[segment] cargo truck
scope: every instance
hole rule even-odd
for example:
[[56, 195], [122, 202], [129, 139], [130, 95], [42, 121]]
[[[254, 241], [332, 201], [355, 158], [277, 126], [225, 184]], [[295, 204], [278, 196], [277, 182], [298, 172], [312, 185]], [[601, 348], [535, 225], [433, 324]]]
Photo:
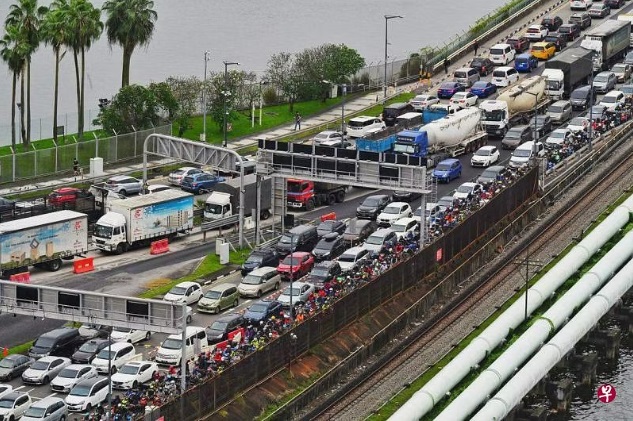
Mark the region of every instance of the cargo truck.
[[60, 270], [62, 263], [62, 259], [71, 259], [88, 251], [88, 218], [86, 214], [68, 210], [62, 210], [32, 217], [0, 223], [0, 266], [2, 278], [6, 278], [13, 274], [27, 271], [29, 266], [41, 267], [53, 271]]
[[308, 212], [312, 210], [317, 206], [326, 205], [332, 205], [335, 203], [342, 203], [345, 199], [347, 186], [322, 182], [317, 182], [295, 179], [287, 179], [287, 203], [289, 207], [297, 209], [305, 208]]
[[[626, 21], [632, 24], [633, 24], [633, 13], [629, 12], [625, 13], [622, 13], [618, 15], [617, 19], [622, 21]], [[629, 40], [629, 47], [633, 47], [633, 35], [630, 35]]]
[[[218, 183], [214, 188], [210, 195], [206, 200], [203, 214], [206, 221], [221, 219], [239, 214], [239, 202], [240, 178], [234, 178], [222, 183]], [[257, 177], [254, 173], [244, 177], [244, 217], [252, 216], [252, 210], [257, 208]], [[265, 220], [270, 216], [272, 187], [271, 179], [262, 177], [259, 191], [261, 208], [259, 210], [260, 218]]]
[[180, 233], [189, 232], [193, 227], [193, 215], [194, 195], [174, 189], [170, 189], [151, 194], [109, 201], [107, 212], [97, 222], [94, 229], [93, 243], [96, 248], [106, 252], [123, 253], [135, 245], [145, 245], [155, 240], [165, 238], [173, 239]]
[[594, 56], [594, 71], [608, 70], [613, 64], [625, 55], [630, 43], [631, 27], [631, 23], [627, 21], [617, 20], [608, 20], [599, 26], [587, 32], [581, 43], [581, 47], [590, 50], [598, 52]]
[[552, 100], [567, 99], [573, 90], [579, 86], [584, 84], [588, 84], [589, 79], [593, 72], [592, 58], [595, 51], [579, 47], [564, 50], [547, 61], [542, 76], [546, 78], [546, 92]]

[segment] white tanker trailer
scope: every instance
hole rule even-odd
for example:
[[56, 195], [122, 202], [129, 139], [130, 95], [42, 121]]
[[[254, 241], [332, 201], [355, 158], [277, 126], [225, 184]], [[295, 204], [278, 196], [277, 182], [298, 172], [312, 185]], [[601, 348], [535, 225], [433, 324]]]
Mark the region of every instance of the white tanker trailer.
[[481, 123], [483, 127], [490, 136], [503, 137], [510, 128], [518, 124], [527, 124], [529, 120], [534, 114], [535, 110], [539, 111], [545, 108], [549, 104], [550, 99], [546, 94], [546, 78], [539, 76], [535, 76], [526, 79], [519, 84], [509, 88], [502, 92], [496, 100], [486, 100], [481, 102], [479, 107], [482, 112]]

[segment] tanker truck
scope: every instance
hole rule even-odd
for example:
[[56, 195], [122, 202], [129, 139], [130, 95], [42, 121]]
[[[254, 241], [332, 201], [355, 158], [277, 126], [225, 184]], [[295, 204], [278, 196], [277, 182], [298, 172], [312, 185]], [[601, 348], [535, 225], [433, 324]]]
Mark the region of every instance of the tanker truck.
[[509, 88], [502, 92], [496, 100], [486, 100], [481, 102], [479, 107], [482, 112], [481, 123], [488, 135], [500, 138], [503, 138], [508, 130], [515, 125], [520, 124], [526, 124], [535, 112], [543, 109], [549, 104], [550, 98], [545, 94], [546, 82], [546, 78], [539, 76], [535, 76], [526, 79], [519, 84]]
[[631, 23], [627, 21], [617, 20], [608, 20], [599, 26], [586, 33], [584, 38], [581, 43], [580, 47], [598, 52], [594, 56], [594, 71], [608, 70], [612, 64], [625, 55], [630, 43]]

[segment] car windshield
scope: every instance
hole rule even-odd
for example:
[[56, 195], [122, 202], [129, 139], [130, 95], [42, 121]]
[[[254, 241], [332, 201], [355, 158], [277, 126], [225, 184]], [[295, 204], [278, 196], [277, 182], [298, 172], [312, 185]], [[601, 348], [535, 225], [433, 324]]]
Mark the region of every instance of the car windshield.
[[559, 113], [563, 112], [564, 108], [565, 107], [560, 106], [556, 106], [554, 105], [549, 107], [548, 111], [554, 113]]
[[126, 334], [131, 332], [131, 329], [123, 327], [113, 327], [113, 331], [121, 332], [122, 333], [126, 333]]
[[288, 287], [283, 291], [283, 295], [290, 296], [290, 295], [295, 296], [299, 296], [301, 292], [301, 288], [297, 287]]
[[617, 97], [615, 96], [611, 96], [605, 95], [607, 96], [604, 96], [601, 102], [608, 103], [616, 103], [617, 101]]
[[175, 171], [171, 174], [174, 176], [180, 176], [184, 174], [188, 170], [183, 169], [179, 169]]
[[97, 358], [103, 359], [106, 360], [111, 359], [116, 356], [116, 351], [109, 351], [109, 349], [108, 348], [104, 348], [97, 354]]
[[356, 255], [348, 254], [342, 254], [338, 259], [339, 261], [346, 262], [355, 262], [356, 258]]
[[600, 75], [595, 76], [594, 80], [594, 84], [596, 82], [606, 82], [610, 79], [609, 78], [607, 75], [603, 75], [599, 74]]
[[139, 371], [141, 367], [140, 365], [130, 365], [126, 364], [119, 369], [118, 372], [123, 374], [134, 375], [138, 374]]
[[456, 86], [456, 84], [451, 82], [446, 82], [441, 84], [440, 89], [448, 89], [450, 90], [455, 88]]
[[321, 268], [317, 267], [313, 269], [310, 274], [315, 277], [320, 278], [324, 278], [328, 276], [329, 274], [329, 270], [326, 268]]
[[14, 402], [14, 400], [10, 399], [0, 399], [0, 408], [13, 408]]
[[65, 368], [59, 373], [58, 377], [63, 378], [69, 378], [73, 379], [77, 377], [79, 372], [79, 370], [75, 369]]
[[14, 366], [14, 362], [10, 360], [5, 359], [1, 359], [3, 360], [0, 360], [0, 368], [13, 368]]
[[455, 99], [460, 99], [468, 97], [466, 96], [468, 95], [464, 92], [458, 92], [454, 94], [452, 98]]
[[566, 135], [566, 132], [564, 131], [557, 131], [559, 130], [552, 132], [549, 137], [552, 138], [564, 139]]
[[248, 309], [249, 312], [254, 313], [265, 313], [267, 310], [268, 306], [265, 304], [252, 304]]
[[495, 170], [494, 170], [487, 169], [483, 171], [481, 175], [482, 178], [491, 179], [495, 179], [497, 175], [497, 171]]
[[505, 111], [503, 110], [483, 110], [484, 119], [488, 121], [502, 121], [505, 116]]
[[633, 85], [625, 85], [621, 87], [620, 86], [620, 91], [626, 94], [633, 94]]
[[219, 320], [213, 323], [210, 328], [211, 330], [216, 331], [222, 332], [225, 331], [228, 325], [228, 322]]
[[490, 54], [497, 55], [502, 55], [504, 52], [504, 50], [499, 48], [493, 48], [490, 50]]
[[96, 224], [94, 234], [96, 237], [108, 239], [112, 237], [113, 227], [99, 224]]
[[476, 82], [472, 85], [471, 90], [474, 89], [485, 89], [488, 85], [488, 83], [484, 81], [479, 81], [477, 82]]
[[400, 212], [400, 207], [395, 207], [387, 206], [384, 210], [383, 212], [386, 214], [399, 214]]
[[570, 121], [569, 125], [574, 126], [583, 126], [587, 124], [587, 119], [579, 117], [576, 117]]
[[402, 224], [393, 224], [391, 227], [392, 230], [398, 233], [405, 232], [406, 228], [406, 225]]
[[525, 149], [517, 149], [513, 154], [514, 157], [529, 157], [531, 154], [531, 150]]
[[[248, 274], [243, 278], [241, 282], [242, 284], [251, 285], [259, 285], [261, 282], [261, 276], [250, 274]], [[215, 298], [219, 298], [219, 294], [218, 293], [217, 297], [213, 297]]]
[[427, 100], [428, 96], [424, 95], [418, 95], [412, 100], [415, 102], [423, 102]]
[[279, 242], [283, 244], [289, 244], [293, 243], [293, 237], [289, 235], [284, 235], [280, 238]]
[[451, 166], [451, 164], [441, 163], [439, 163], [436, 167], [437, 170], [440, 171], [446, 171], [450, 170]]
[[379, 205], [380, 201], [381, 200], [377, 198], [373, 198], [369, 197], [371, 198], [366, 198], [362, 204], [362, 206], [375, 206]]
[[283, 261], [282, 264], [296, 266], [300, 264], [302, 259], [299, 257], [290, 255], [283, 259]]
[[251, 255], [246, 259], [245, 263], [249, 263], [254, 264], [252, 263], [258, 264], [262, 262], [263, 260], [263, 256], [261, 255]]
[[169, 292], [169, 294], [176, 295], [184, 295], [187, 289], [186, 287], [178, 286], [174, 286]]
[[41, 361], [41, 360], [33, 363], [30, 368], [34, 370], [48, 370], [49, 366], [50, 366], [50, 362]]
[[334, 221], [330, 220], [322, 222], [317, 226], [317, 230], [326, 231], [331, 231], [333, 227], [334, 223]]
[[165, 349], [176, 350], [180, 350], [181, 348], [182, 340], [180, 339], [167, 338], [162, 344], [161, 347]]
[[204, 295], [205, 298], [215, 300], [215, 299], [219, 299], [221, 296], [221, 291], [209, 290]]
[[523, 130], [519, 130], [511, 129], [506, 133], [505, 138], [510, 139], [519, 139]]
[[378, 236], [371, 235], [373, 236], [368, 237], [366, 241], [366, 244], [375, 245], [382, 245], [384, 241], [384, 237], [382, 235]]
[[457, 188], [457, 192], [462, 193], [471, 193], [474, 187], [470, 186], [461, 185]]
[[471, 66], [475, 67], [477, 66], [481, 66], [485, 65], [485, 63], [484, 59], [480, 58], [476, 58], [472, 60], [471, 65]]
[[488, 156], [491, 154], [491, 150], [489, 149], [480, 149], [475, 152], [475, 155], [480, 156]]
[[93, 353], [97, 351], [98, 349], [98, 344], [94, 342], [89, 341], [89, 342], [84, 343], [79, 349], [80, 352]]
[[454, 77], [459, 78], [467, 78], [467, 73], [463, 71], [455, 71], [454, 76]]
[[626, 65], [622, 64], [617, 64], [613, 66], [612, 71], [617, 72], [625, 72], [626, 68]]
[[24, 413], [24, 417], [37, 418], [44, 418], [47, 409], [43, 407], [29, 407]]
[[70, 395], [76, 396], [80, 396], [84, 397], [89, 396], [91, 390], [91, 386], [87, 385], [77, 385], [71, 389]]
[[586, 99], [586, 98], [588, 95], [588, 91], [586, 90], [576, 90], [572, 92], [571, 97], [573, 99]]
[[445, 197], [441, 198], [440, 198], [438, 202], [438, 205], [446, 207], [450, 207], [453, 206], [453, 198], [451, 197], [443, 198]]
[[544, 49], [544, 47], [542, 46], [538, 46], [536, 45], [532, 47], [532, 50], [535, 51], [543, 51]]

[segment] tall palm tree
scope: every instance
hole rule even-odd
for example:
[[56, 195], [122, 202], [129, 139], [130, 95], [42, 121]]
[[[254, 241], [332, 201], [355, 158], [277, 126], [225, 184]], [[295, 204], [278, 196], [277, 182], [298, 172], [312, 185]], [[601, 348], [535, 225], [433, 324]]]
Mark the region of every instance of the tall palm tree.
[[[100, 19], [101, 15], [101, 10], [93, 6], [89, 0], [71, 0], [68, 9], [66, 16], [66, 21], [71, 33], [68, 38], [68, 46], [73, 49], [77, 87], [78, 115], [78, 137], [82, 140], [84, 128], [85, 68], [85, 53], [100, 36], [104, 26]], [[79, 68], [79, 57], [81, 60], [81, 71]]]
[[157, 19], [157, 13], [153, 10], [154, 2], [150, 0], [108, 0], [103, 4], [103, 9], [107, 14], [106, 27], [109, 44], [120, 44], [123, 50], [122, 83], [122, 88], [129, 85], [130, 64], [132, 55], [134, 50], [137, 46], [147, 46], [152, 38], [155, 26], [154, 24]]
[[[6, 33], [0, 41], [0, 57], [7, 65], [13, 76], [12, 81], [11, 125], [12, 145], [14, 149], [16, 145], [15, 115], [17, 82], [23, 69], [26, 55], [27, 45], [21, 37], [22, 35], [18, 28], [14, 26], [7, 26], [5, 29]], [[20, 130], [23, 134], [24, 129]]]
[[41, 19], [47, 11], [47, 8], [43, 6], [38, 6], [38, 0], [18, 0], [16, 4], [10, 5], [8, 14], [5, 21], [5, 26], [16, 26], [22, 34], [25, 41], [28, 46], [25, 65], [26, 74], [26, 103], [22, 100], [22, 110], [26, 109], [27, 117], [26, 138], [25, 143], [27, 147], [30, 142], [31, 130], [31, 101], [30, 66], [32, 54], [36, 51], [39, 46], [40, 40], [40, 29]]

